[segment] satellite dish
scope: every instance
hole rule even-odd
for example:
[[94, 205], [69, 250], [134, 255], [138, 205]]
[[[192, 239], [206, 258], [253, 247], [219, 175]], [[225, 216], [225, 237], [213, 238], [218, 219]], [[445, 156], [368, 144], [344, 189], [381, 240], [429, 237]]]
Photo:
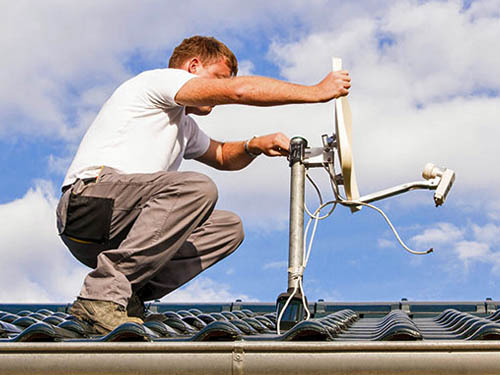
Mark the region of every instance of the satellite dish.
[[[360, 197], [352, 155], [352, 116], [349, 104], [346, 97], [341, 97], [335, 100], [334, 114], [335, 124], [335, 137], [330, 137], [326, 134], [322, 135], [323, 147], [307, 147], [307, 140], [298, 136], [292, 138], [290, 142], [290, 153], [289, 158], [291, 170], [290, 187], [290, 216], [288, 278], [288, 288], [286, 293], [280, 294], [277, 301], [277, 330], [279, 335], [281, 320], [287, 327], [291, 327], [303, 319], [309, 319], [310, 314], [302, 283], [304, 271], [307, 264], [312, 246], [312, 241], [318, 221], [331, 215], [338, 203], [344, 206], [348, 206], [353, 213], [359, 211], [363, 205], [372, 208], [382, 215], [390, 227], [399, 242], [405, 250], [413, 254], [421, 255], [433, 252], [432, 248], [426, 251], [414, 251], [404, 244], [386, 214], [380, 209], [369, 203], [417, 189], [424, 189], [435, 190], [434, 201], [437, 207], [443, 204], [455, 180], [455, 171], [448, 169], [440, 169], [431, 164], [427, 164], [424, 169], [423, 178], [427, 181], [417, 181], [403, 184]], [[320, 205], [317, 210], [312, 213], [306, 209], [304, 188], [307, 169], [316, 167], [327, 168], [335, 199], [323, 204], [319, 187], [311, 180], [320, 198]], [[345, 197], [341, 197], [338, 191], [339, 180], [336, 171], [335, 153], [339, 159], [342, 181], [344, 187]], [[332, 61], [333, 71], [338, 71], [342, 69], [342, 59], [333, 57]], [[329, 213], [320, 217], [321, 210], [329, 205], [333, 205]], [[307, 242], [307, 232], [310, 225], [315, 220], [310, 240]], [[304, 212], [305, 208], [310, 218], [304, 230]], [[305, 247], [308, 242], [307, 254]]]
[[[339, 97], [335, 102], [334, 116], [335, 120], [335, 129], [337, 144], [337, 148], [344, 184], [344, 188], [346, 199], [350, 201], [359, 199], [360, 195], [357, 183], [352, 153], [352, 113], [348, 101], [346, 97]], [[332, 70], [337, 71], [342, 70], [342, 58], [332, 57]], [[351, 212], [356, 212], [360, 210], [362, 206], [350, 206]]]

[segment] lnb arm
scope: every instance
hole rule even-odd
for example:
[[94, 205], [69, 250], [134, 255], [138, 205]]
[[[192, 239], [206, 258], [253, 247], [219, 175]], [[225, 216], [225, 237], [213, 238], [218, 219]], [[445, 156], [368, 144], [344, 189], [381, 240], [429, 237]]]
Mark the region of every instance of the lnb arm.
[[455, 179], [455, 172], [450, 169], [446, 169], [442, 170], [436, 167], [432, 163], [428, 163], [424, 168], [422, 175], [427, 181], [419, 181], [403, 184], [363, 196], [358, 199], [360, 202], [369, 203], [383, 199], [413, 190], [420, 189], [435, 190], [434, 196], [434, 200], [436, 207], [443, 204], [452, 186]]

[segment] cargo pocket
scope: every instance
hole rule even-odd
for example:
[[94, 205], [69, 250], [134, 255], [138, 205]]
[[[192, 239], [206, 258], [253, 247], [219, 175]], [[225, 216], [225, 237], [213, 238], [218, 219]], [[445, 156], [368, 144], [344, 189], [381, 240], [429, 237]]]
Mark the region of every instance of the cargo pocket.
[[113, 198], [106, 198], [86, 196], [70, 193], [67, 211], [66, 224], [62, 234], [73, 239], [95, 243], [103, 243], [109, 240], [109, 236], [114, 202]]

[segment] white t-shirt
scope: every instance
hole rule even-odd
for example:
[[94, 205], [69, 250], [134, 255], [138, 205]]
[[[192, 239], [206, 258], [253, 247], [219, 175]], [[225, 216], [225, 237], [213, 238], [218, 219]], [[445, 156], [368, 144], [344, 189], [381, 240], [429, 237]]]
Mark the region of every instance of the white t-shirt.
[[201, 156], [208, 150], [210, 139], [198, 126], [193, 119], [185, 114], [185, 108], [174, 101], [177, 92], [186, 82], [196, 76], [180, 69], [158, 69], [144, 72], [122, 84], [106, 102], [85, 135], [63, 182], [63, 186], [70, 185], [78, 178], [89, 178], [97, 176], [102, 166], [112, 167], [123, 173], [152, 173], [160, 171], [174, 171], [178, 169], [183, 158], [192, 159]]

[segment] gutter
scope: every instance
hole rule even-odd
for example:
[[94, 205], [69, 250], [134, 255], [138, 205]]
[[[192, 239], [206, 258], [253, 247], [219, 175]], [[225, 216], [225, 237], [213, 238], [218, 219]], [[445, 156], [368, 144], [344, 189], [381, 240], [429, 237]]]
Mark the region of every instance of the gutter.
[[407, 375], [418, 374], [435, 375], [458, 374], [500, 374], [500, 341], [458, 342], [454, 341], [422, 342], [277, 342], [251, 341], [198, 343], [190, 342], [151, 342], [101, 343], [87, 342], [31, 343], [0, 343], [0, 374], [87, 374], [113, 374], [240, 375], [247, 374], [251, 375], [340, 374], [403, 374]]

